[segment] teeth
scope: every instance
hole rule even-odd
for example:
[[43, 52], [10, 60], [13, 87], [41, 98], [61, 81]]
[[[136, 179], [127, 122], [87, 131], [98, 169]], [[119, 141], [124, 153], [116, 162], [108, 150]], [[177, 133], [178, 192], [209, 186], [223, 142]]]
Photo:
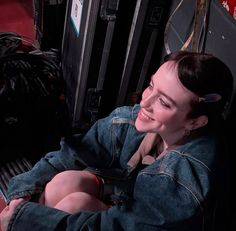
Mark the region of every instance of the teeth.
[[141, 115], [146, 118], [150, 120], [152, 120], [150, 117], [143, 113], [143, 111], [141, 111]]

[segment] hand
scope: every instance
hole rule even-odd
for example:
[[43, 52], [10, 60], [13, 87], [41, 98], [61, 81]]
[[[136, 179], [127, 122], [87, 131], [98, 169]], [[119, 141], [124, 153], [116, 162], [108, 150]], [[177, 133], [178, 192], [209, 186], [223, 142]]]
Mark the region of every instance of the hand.
[[142, 155], [138, 152], [136, 152], [130, 159], [128, 162], [128, 166], [132, 167], [132, 168], [136, 167], [141, 160], [142, 159]]
[[27, 200], [23, 198], [18, 198], [20, 199], [13, 199], [8, 206], [5, 207], [0, 214], [0, 218], [1, 226], [2, 231], [6, 231], [11, 218], [14, 213], [17, 206], [26, 201], [27, 201]]
[[160, 136], [158, 134], [152, 133], [147, 133], [141, 143], [138, 149], [130, 159], [128, 162], [128, 165], [131, 167], [136, 167], [141, 161], [144, 157], [150, 154], [150, 152], [155, 145], [156, 145], [159, 140], [160, 142]]

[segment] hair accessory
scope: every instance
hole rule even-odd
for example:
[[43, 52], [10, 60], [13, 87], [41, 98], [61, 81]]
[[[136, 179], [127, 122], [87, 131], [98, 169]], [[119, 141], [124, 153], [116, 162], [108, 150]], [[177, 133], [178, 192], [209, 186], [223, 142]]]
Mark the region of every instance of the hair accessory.
[[212, 94], [207, 94], [202, 97], [199, 97], [199, 102], [200, 102], [208, 103], [217, 102], [222, 99], [222, 96], [220, 94], [214, 93], [210, 93]]

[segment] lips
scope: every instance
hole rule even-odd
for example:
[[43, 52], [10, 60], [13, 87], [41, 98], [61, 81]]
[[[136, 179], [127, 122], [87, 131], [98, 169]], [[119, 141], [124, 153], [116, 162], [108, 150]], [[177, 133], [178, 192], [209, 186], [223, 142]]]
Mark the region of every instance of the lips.
[[153, 121], [153, 119], [146, 114], [143, 110], [140, 110], [138, 114], [138, 118], [142, 121]]

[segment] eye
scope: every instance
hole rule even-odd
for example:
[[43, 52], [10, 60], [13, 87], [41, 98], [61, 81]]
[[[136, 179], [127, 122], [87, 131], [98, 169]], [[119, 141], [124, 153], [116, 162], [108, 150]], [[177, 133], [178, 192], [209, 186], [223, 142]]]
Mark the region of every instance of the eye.
[[148, 89], [152, 90], [153, 88], [153, 84], [150, 82], [148, 86]]
[[164, 101], [160, 96], [158, 99], [161, 105], [167, 108], [170, 108], [170, 105]]

